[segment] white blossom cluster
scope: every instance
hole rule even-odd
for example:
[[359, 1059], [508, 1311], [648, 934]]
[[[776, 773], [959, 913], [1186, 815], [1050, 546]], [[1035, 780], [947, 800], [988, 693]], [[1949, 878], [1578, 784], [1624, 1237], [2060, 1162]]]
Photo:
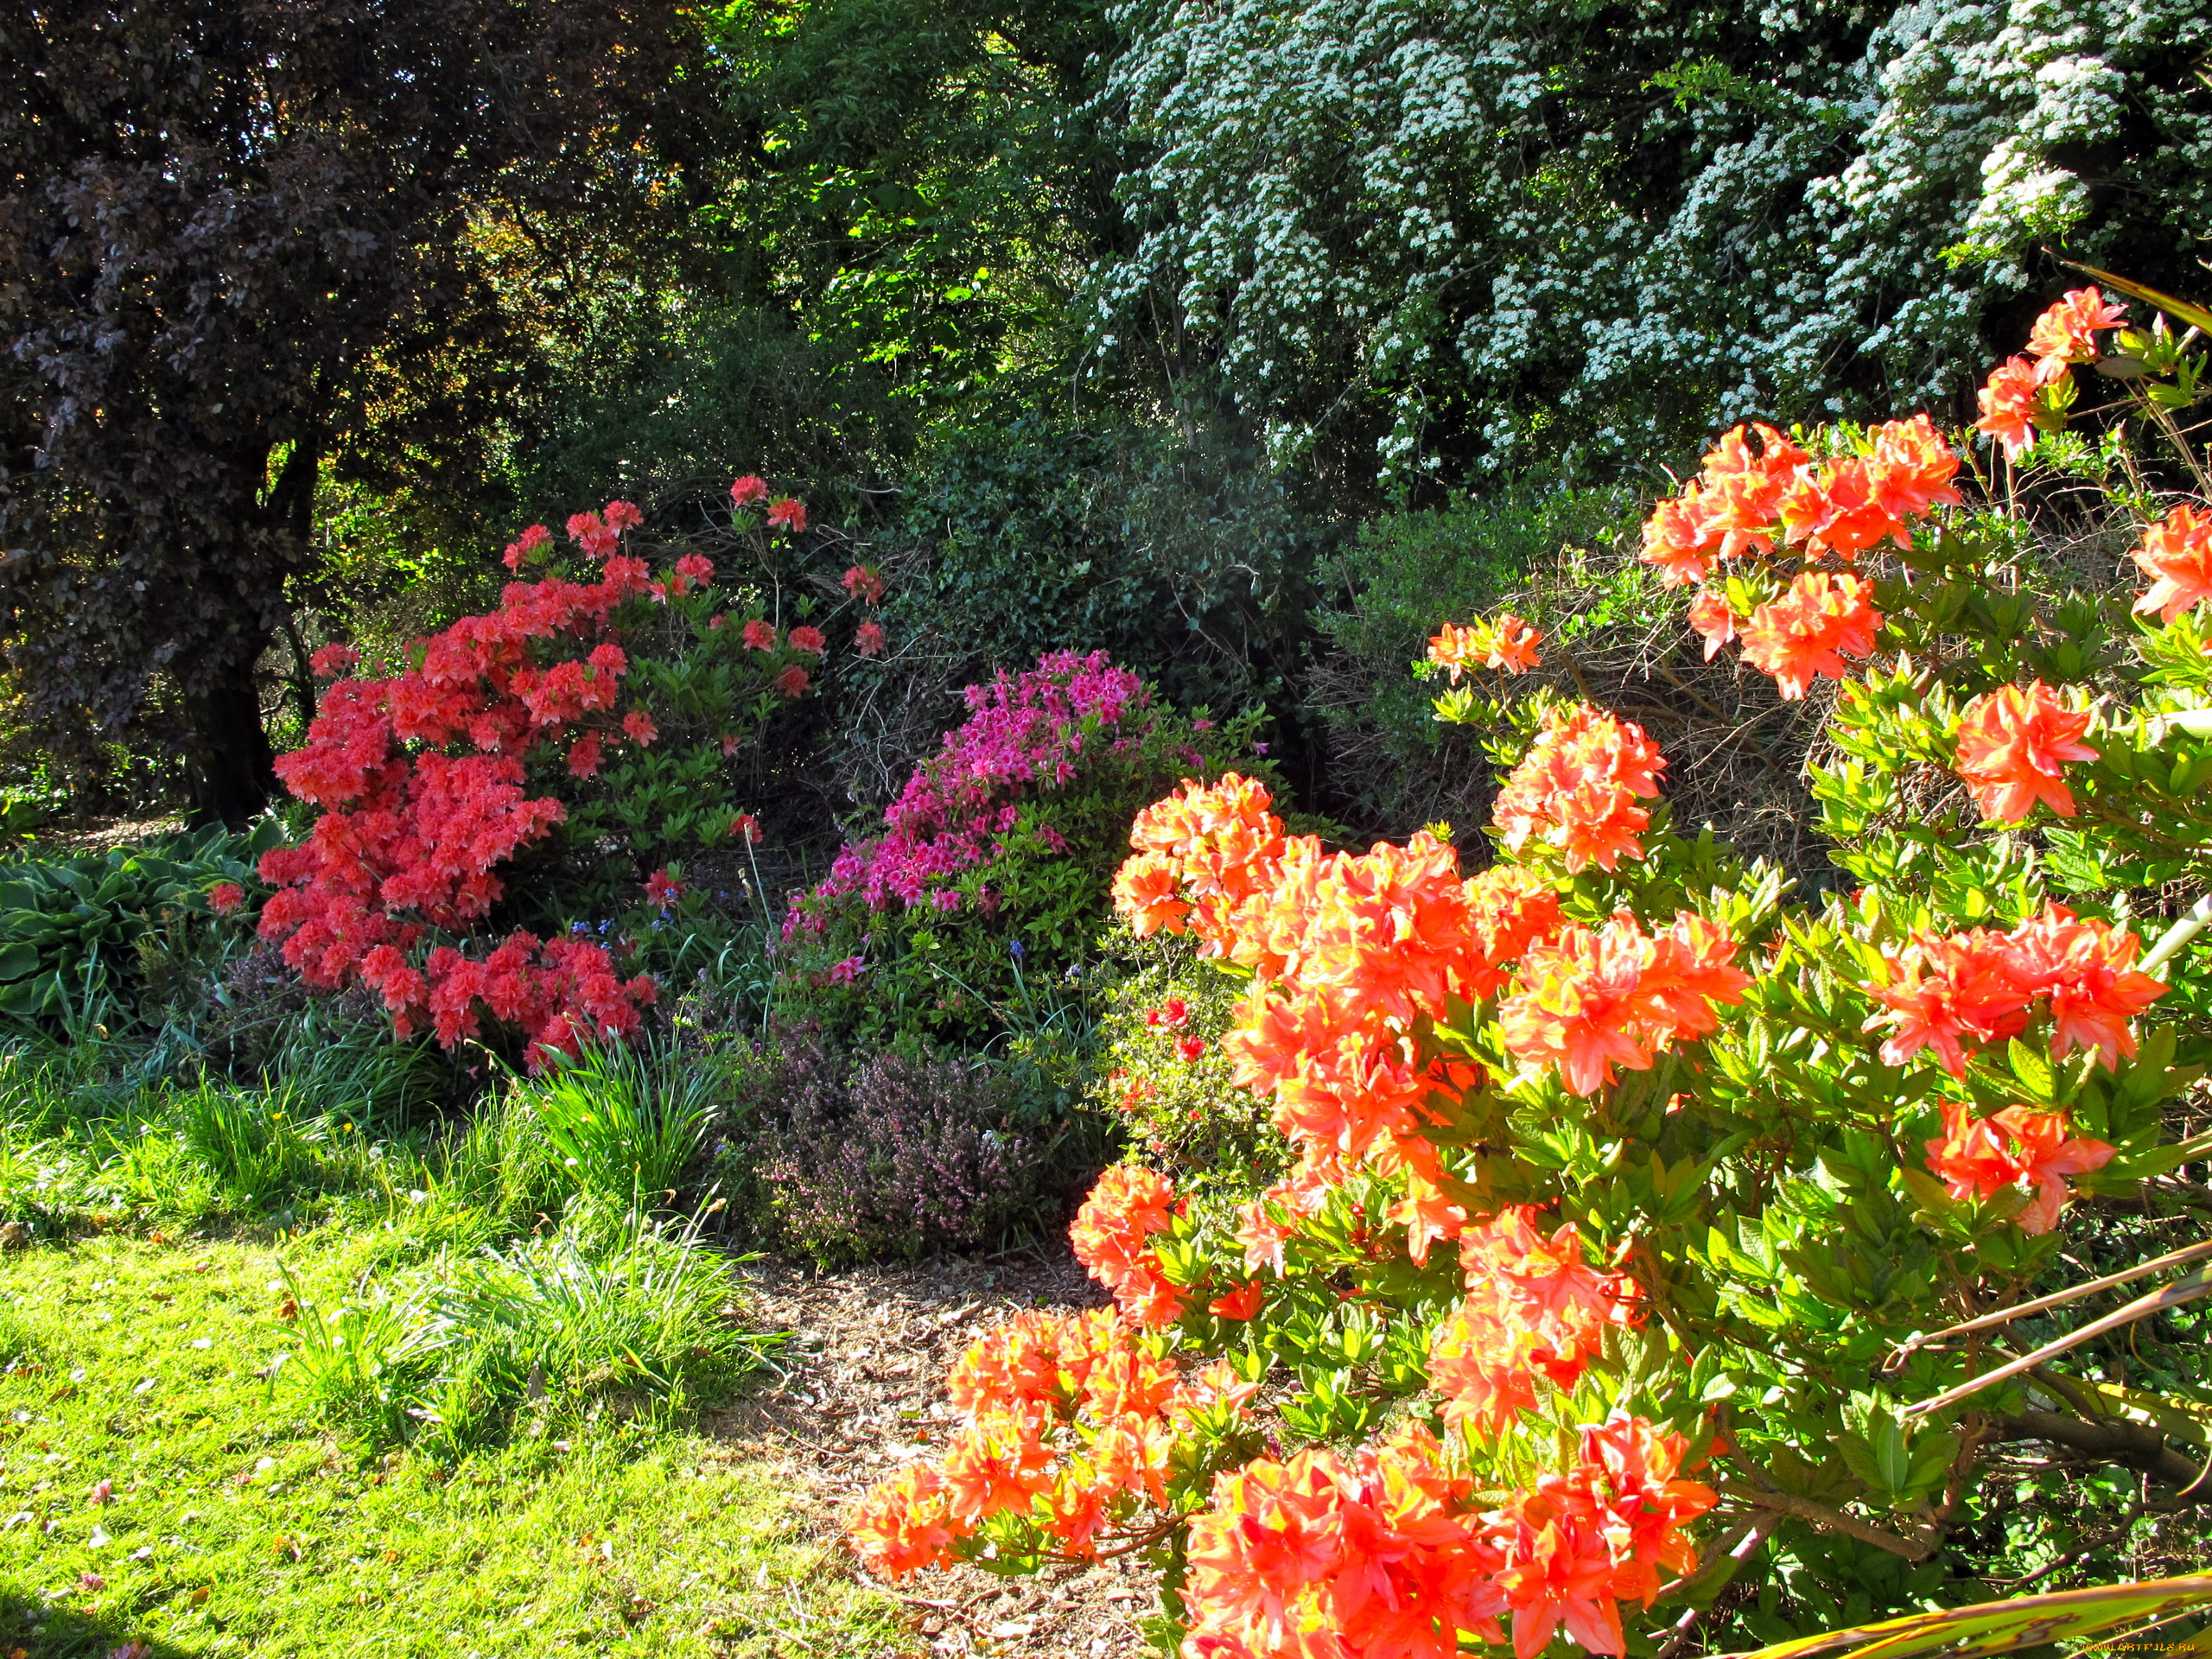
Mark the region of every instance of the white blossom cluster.
[[1599, 14], [1579, 0], [1122, 0], [1115, 17], [1128, 41], [1103, 94], [1148, 151], [1121, 184], [1140, 244], [1092, 271], [1095, 345], [1128, 335], [1132, 309], [1172, 294], [1177, 327], [1205, 346], [1225, 389], [1289, 464], [1325, 438], [1370, 445], [1385, 480], [1547, 466], [1594, 472], [1650, 462], [1718, 421], [1885, 411], [1958, 395], [1986, 362], [1985, 319], [2030, 286], [2028, 257], [2044, 245], [2096, 262], [2169, 269], [2212, 224], [2212, 91], [2194, 72], [2212, 46], [2212, 10], [2199, 0], [1929, 0], [1890, 11], [1810, 0], [1754, 6], [1642, 0]]

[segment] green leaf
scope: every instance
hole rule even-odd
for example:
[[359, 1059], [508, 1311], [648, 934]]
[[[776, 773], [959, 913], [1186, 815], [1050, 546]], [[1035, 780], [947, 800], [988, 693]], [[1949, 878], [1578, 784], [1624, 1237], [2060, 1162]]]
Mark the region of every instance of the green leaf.
[[2050, 1593], [1935, 1611], [1787, 1641], [1730, 1659], [1810, 1659], [1810, 1656], [1851, 1654], [1858, 1659], [1914, 1659], [1917, 1656], [1943, 1654], [1946, 1659], [1981, 1659], [2050, 1644], [2070, 1645], [2120, 1627], [2154, 1624], [2212, 1604], [2212, 1574], [2193, 1574], [2176, 1578]]
[[2024, 1103], [2046, 1107], [2056, 1103], [2054, 1071], [2046, 1057], [2016, 1037], [2010, 1039], [2007, 1052], [2008, 1065], [2014, 1078], [2018, 1082]]

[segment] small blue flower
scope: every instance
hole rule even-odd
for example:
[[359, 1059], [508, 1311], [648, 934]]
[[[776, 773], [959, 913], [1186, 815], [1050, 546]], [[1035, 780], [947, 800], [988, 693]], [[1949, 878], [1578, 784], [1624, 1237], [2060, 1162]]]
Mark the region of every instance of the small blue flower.
[[1009, 941], [1009, 953], [1014, 959], [1018, 962], [1026, 958], [1026, 947], [1019, 938]]

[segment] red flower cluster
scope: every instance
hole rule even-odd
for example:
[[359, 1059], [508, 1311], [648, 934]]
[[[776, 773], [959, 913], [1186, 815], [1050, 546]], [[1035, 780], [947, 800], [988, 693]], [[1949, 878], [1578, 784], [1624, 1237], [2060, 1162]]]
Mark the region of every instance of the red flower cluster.
[[2012, 356], [1995, 368], [1977, 397], [1980, 412], [1974, 429], [1996, 439], [2012, 461], [2034, 447], [2040, 431], [2063, 429], [2066, 407], [2072, 402], [2071, 365], [2096, 360], [2098, 333], [2123, 324], [2126, 307], [2106, 300], [2094, 286], [2069, 292], [2044, 311], [2030, 330], [2027, 356]]
[[480, 960], [447, 944], [434, 948], [417, 970], [397, 944], [380, 944], [365, 954], [358, 971], [361, 982], [382, 995], [400, 1038], [427, 1027], [443, 1047], [481, 1035], [481, 1013], [524, 1032], [530, 1039], [525, 1058], [534, 1071], [552, 1050], [575, 1054], [583, 1040], [626, 1035], [636, 1030], [639, 1006], [652, 1002], [657, 987], [648, 976], [620, 981], [604, 949], [579, 940], [558, 938], [541, 941], [527, 931], [517, 931]]
[[1103, 1535], [1146, 1506], [1165, 1504], [1168, 1459], [1179, 1434], [1205, 1417], [1223, 1427], [1236, 1420], [1255, 1389], [1221, 1363], [1186, 1376], [1141, 1345], [1136, 1332], [1109, 1309], [1070, 1317], [1025, 1313], [987, 1333], [956, 1363], [947, 1382], [950, 1398], [964, 1421], [940, 1458], [908, 1465], [866, 1496], [848, 1533], [868, 1567], [893, 1580], [951, 1560], [951, 1548], [993, 1515], [1012, 1510], [1036, 1522], [1068, 1559], [1096, 1558]]
[[2108, 1070], [2137, 1049], [2128, 1022], [2170, 988], [2133, 967], [2140, 940], [2100, 920], [2078, 918], [2069, 908], [2050, 902], [2043, 912], [2005, 933], [1981, 928], [1942, 938], [1918, 931], [1900, 954], [1887, 957], [1886, 983], [1862, 986], [1883, 1009], [1866, 1022], [1866, 1030], [1893, 1027], [1879, 1053], [1885, 1065], [1903, 1065], [1924, 1047], [1931, 1047], [1951, 1076], [1964, 1078], [1969, 1049], [2024, 1032], [2041, 998], [2051, 1024], [2051, 1052], [2061, 1058], [2074, 1049], [2095, 1050]]
[[1495, 804], [1493, 820], [1508, 850], [1518, 853], [1532, 840], [1559, 850], [1570, 874], [1593, 865], [1611, 872], [1622, 857], [1642, 858], [1640, 835], [1649, 824], [1649, 813], [1638, 802], [1659, 795], [1657, 776], [1667, 764], [1640, 727], [1583, 705], [1553, 711], [1545, 728], [1508, 779]]
[[[1701, 473], [1679, 496], [1661, 502], [1644, 527], [1643, 559], [1658, 568], [1669, 585], [1708, 582], [1723, 560], [1774, 556], [1778, 548], [1797, 549], [1808, 561], [1828, 556], [1846, 563], [1885, 542], [1909, 548], [1912, 524], [1938, 505], [1961, 501], [1954, 480], [1960, 461], [1924, 414], [1875, 428], [1866, 451], [1818, 461], [1773, 427], [1757, 426], [1757, 450], [1741, 425], [1725, 435], [1705, 457]], [[1802, 697], [1814, 677], [1843, 677], [1842, 655], [1868, 656], [1880, 622], [1863, 580], [1809, 569], [1801, 571], [1782, 596], [1738, 617], [1717, 588], [1699, 594], [1691, 622], [1707, 639], [1707, 658], [1740, 631], [1749, 662], [1776, 677], [1785, 697]]]
[[234, 913], [245, 906], [246, 896], [243, 888], [237, 883], [223, 881], [215, 884], [208, 889], [207, 899], [210, 909], [219, 917]]
[[1502, 1004], [1497, 1019], [1508, 1050], [1531, 1065], [1555, 1065], [1568, 1089], [1585, 1096], [1614, 1079], [1614, 1066], [1649, 1070], [1658, 1049], [1711, 1033], [1719, 1024], [1713, 1004], [1740, 1002], [1750, 977], [1733, 965], [1738, 944], [1720, 925], [1684, 911], [1668, 930], [1647, 937], [1630, 916], [1620, 914], [1595, 931], [1570, 923], [1554, 942], [1531, 946], [1521, 966], [1518, 988]]
[[1962, 715], [1957, 739], [1956, 771], [1974, 793], [1985, 820], [2012, 823], [2024, 819], [2038, 799], [2061, 816], [2075, 816], [2075, 802], [2063, 779], [2065, 762], [2096, 760], [2100, 752], [2080, 742], [2093, 718], [2088, 711], [2069, 711], [2039, 679], [2024, 688], [2003, 685], [1969, 703]]
[[1147, 1237], [1169, 1229], [1176, 1198], [1173, 1185], [1163, 1177], [1140, 1166], [1123, 1164], [1104, 1170], [1072, 1224], [1070, 1235], [1076, 1255], [1091, 1276], [1111, 1290], [1126, 1315], [1143, 1326], [1154, 1327], [1173, 1323], [1183, 1308], [1186, 1294], [1163, 1276], [1158, 1258], [1145, 1243]]
[[[277, 889], [264, 909], [259, 929], [313, 986], [335, 989], [363, 978], [382, 995], [401, 1035], [426, 1025], [448, 1046], [478, 1031], [480, 1008], [523, 1031], [533, 1065], [550, 1047], [574, 1051], [584, 1038], [627, 1034], [653, 990], [649, 978], [619, 982], [599, 946], [518, 932], [480, 961], [442, 945], [416, 968], [409, 958], [429, 931], [459, 931], [486, 915], [502, 891], [495, 868], [563, 820], [560, 803], [525, 793], [524, 760], [566, 743], [569, 769], [588, 776], [614, 735], [613, 715], [628, 658], [609, 636], [616, 608], [650, 587], [645, 562], [620, 553], [621, 532], [643, 520], [634, 505], [619, 501], [569, 520], [571, 538], [603, 563], [601, 581], [584, 585], [556, 579], [509, 585], [497, 612], [465, 618], [421, 643], [418, 664], [386, 679], [342, 679], [328, 687], [303, 748], [278, 759], [276, 771], [296, 797], [325, 809], [303, 843], [264, 854], [260, 874]], [[543, 526], [533, 526], [509, 550], [513, 566], [551, 541]], [[318, 652], [317, 672], [337, 673], [359, 661], [348, 647]], [[653, 734], [646, 711], [630, 709], [620, 727], [641, 743]]]
[[2064, 1177], [2098, 1169], [2113, 1158], [2115, 1148], [2093, 1138], [2069, 1136], [2066, 1115], [2015, 1104], [1986, 1119], [1974, 1119], [1964, 1106], [1948, 1102], [1942, 1104], [1943, 1135], [1925, 1142], [1930, 1169], [1946, 1182], [1951, 1198], [1988, 1197], [2018, 1182], [2034, 1190], [2032, 1198], [2015, 1219], [2024, 1232], [2037, 1236], [2050, 1231], [2071, 1193]]
[[1674, 1478], [1686, 1444], [1680, 1436], [1656, 1433], [1648, 1421], [1616, 1413], [1605, 1425], [1583, 1430], [1574, 1467], [1511, 1495], [1499, 1510], [1477, 1510], [1471, 1480], [1449, 1468], [1444, 1450], [1423, 1427], [1406, 1425], [1381, 1444], [1349, 1454], [1309, 1447], [1284, 1462], [1263, 1458], [1217, 1479], [1209, 1510], [1192, 1521], [1185, 1599], [1192, 1623], [1182, 1649], [1186, 1659], [1441, 1659], [1461, 1651], [1462, 1632], [1502, 1643], [1498, 1616], [1510, 1612], [1517, 1659], [1541, 1654], [1561, 1623], [1590, 1652], [1625, 1653], [1617, 1602], [1655, 1599], [1662, 1566], [1683, 1573], [1694, 1570], [1695, 1553], [1680, 1529], [1718, 1501], [1709, 1488]]

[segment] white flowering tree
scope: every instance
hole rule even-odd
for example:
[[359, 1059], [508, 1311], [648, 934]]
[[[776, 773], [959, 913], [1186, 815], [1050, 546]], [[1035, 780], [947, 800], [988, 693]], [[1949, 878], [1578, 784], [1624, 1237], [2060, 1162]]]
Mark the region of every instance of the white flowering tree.
[[1814, 0], [1751, 8], [1689, 0], [1628, 9], [1540, 0], [1447, 5], [1431, 0], [1217, 0], [1207, 5], [1122, 0], [1113, 15], [1128, 41], [1104, 94], [1151, 150], [1120, 183], [1141, 234], [1132, 251], [1095, 268], [1091, 324], [1102, 360], [1166, 327], [1288, 462], [1321, 446], [1349, 446], [1344, 467], [1391, 482], [1565, 461], [1571, 469], [1649, 461], [1718, 420], [1850, 415], [1962, 394], [1991, 338], [2014, 336], [2032, 306], [2010, 316], [2044, 245], [2181, 285], [2195, 228], [2212, 221], [2212, 92], [2196, 70], [2212, 42], [2212, 14], [2188, 0], [1905, 3], [1890, 10]]

